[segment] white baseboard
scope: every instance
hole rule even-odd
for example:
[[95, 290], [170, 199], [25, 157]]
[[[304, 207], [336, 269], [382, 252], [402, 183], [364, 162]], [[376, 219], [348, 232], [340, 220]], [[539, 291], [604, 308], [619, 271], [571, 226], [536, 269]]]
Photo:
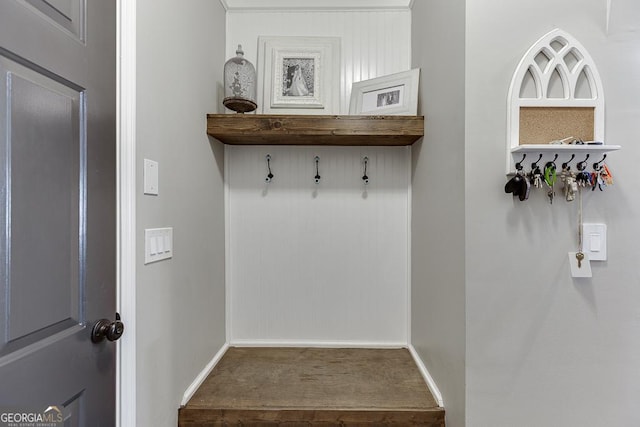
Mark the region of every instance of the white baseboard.
[[424, 379], [427, 384], [429, 389], [440, 407], [444, 407], [442, 395], [433, 379], [419, 355], [412, 344], [407, 347]]
[[323, 348], [382, 348], [386, 349], [391, 348], [407, 348], [407, 342], [376, 342], [354, 341], [314, 341], [292, 340], [249, 340], [237, 339], [230, 342], [228, 346], [235, 347], [300, 347]]
[[205, 380], [229, 348], [229, 344], [225, 343], [212, 359], [206, 366], [198, 375], [192, 383], [187, 389], [184, 394], [181, 403], [182, 406], [186, 405], [188, 401], [192, 398], [195, 393]]

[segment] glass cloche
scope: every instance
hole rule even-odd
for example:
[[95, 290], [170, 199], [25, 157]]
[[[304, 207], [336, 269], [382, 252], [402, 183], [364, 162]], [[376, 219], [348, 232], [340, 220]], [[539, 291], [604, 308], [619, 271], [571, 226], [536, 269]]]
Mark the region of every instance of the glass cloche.
[[225, 97], [223, 101], [224, 106], [239, 113], [251, 112], [257, 108], [256, 97], [256, 72], [254, 67], [249, 61], [244, 58], [244, 53], [241, 45], [238, 45], [237, 56], [230, 59], [225, 63], [224, 70], [224, 91]]

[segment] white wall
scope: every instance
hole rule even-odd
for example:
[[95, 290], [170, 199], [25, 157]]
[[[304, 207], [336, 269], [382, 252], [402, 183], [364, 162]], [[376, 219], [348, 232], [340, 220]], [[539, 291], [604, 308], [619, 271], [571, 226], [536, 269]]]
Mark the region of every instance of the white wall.
[[[640, 126], [640, 19], [640, 9], [635, 0], [592, 1], [570, 0], [533, 0], [513, 2], [481, 0], [467, 2], [466, 65], [466, 202], [467, 426], [640, 426], [637, 404], [640, 400], [640, 276], [637, 269], [640, 202], [635, 179], [640, 148], [636, 141]], [[556, 26], [574, 35], [592, 55], [603, 79], [606, 107], [605, 143], [623, 145], [622, 151], [610, 154], [608, 159], [616, 184], [603, 192], [585, 193], [585, 222], [605, 222], [609, 228], [609, 262], [592, 263], [593, 279], [570, 279], [567, 252], [575, 250], [577, 207], [560, 199], [550, 205], [541, 191], [522, 204], [503, 192], [508, 84], [518, 63], [531, 44]], [[611, 19], [607, 33], [607, 4], [611, 4]]]
[[[490, 426], [623, 426], [640, 424], [640, 415], [635, 408], [640, 398], [640, 342], [639, 275], [634, 267], [640, 250], [632, 239], [639, 234], [640, 201], [634, 192], [635, 162], [640, 152], [633, 139], [639, 132], [640, 12], [634, 0], [587, 2], [580, 0], [475, 1], [466, 3], [466, 28], [460, 11], [464, 2], [415, 1], [412, 36], [400, 34], [409, 27], [406, 14], [395, 20], [390, 16], [327, 12], [288, 14], [230, 13], [225, 55], [223, 12], [217, 2], [193, 1], [178, 8], [166, 1], [138, 0], [138, 128], [139, 162], [146, 157], [160, 161], [161, 195], [156, 198], [138, 196], [138, 241], [145, 227], [175, 226], [176, 255], [173, 260], [138, 268], [138, 425], [176, 425], [177, 406], [185, 388], [224, 342], [222, 148], [204, 138], [204, 114], [216, 109], [223, 62], [241, 42], [249, 59], [255, 62], [257, 35], [322, 35], [343, 37], [342, 109], [347, 109], [350, 82], [409, 68], [409, 57], [402, 40], [413, 39], [413, 65], [422, 67], [421, 108], [427, 120], [425, 141], [413, 147], [412, 322], [411, 339], [443, 393], [449, 426]], [[535, 40], [557, 26], [575, 35], [594, 57], [604, 82], [606, 102], [606, 142], [623, 145], [623, 151], [608, 156], [616, 186], [585, 197], [585, 220], [606, 222], [609, 227], [609, 261], [593, 265], [594, 279], [576, 280], [569, 278], [566, 253], [575, 247], [575, 207], [559, 200], [550, 207], [541, 193], [522, 204], [503, 193], [508, 84], [519, 59]], [[264, 152], [258, 149], [249, 155], [244, 173], [252, 174]], [[242, 199], [256, 204], [271, 202], [257, 185], [255, 197]], [[391, 33], [381, 32], [378, 18], [390, 23]], [[465, 70], [466, 86], [463, 96], [459, 73]], [[331, 197], [336, 206], [349, 191]], [[361, 154], [349, 153], [352, 162]], [[390, 45], [378, 51], [383, 40]], [[143, 259], [141, 242], [137, 259]], [[466, 138], [460, 136], [465, 122]], [[324, 158], [340, 152], [328, 151]]]
[[[229, 283], [231, 343], [253, 342], [346, 344], [365, 345], [406, 345], [408, 318], [408, 178], [409, 160], [407, 147], [245, 147], [229, 146], [228, 150], [229, 220]], [[271, 167], [275, 176], [271, 184], [265, 184], [267, 153], [272, 156]], [[368, 172], [370, 183], [367, 187], [362, 181], [364, 156], [369, 157]], [[320, 185], [314, 183], [316, 154], [319, 158]]]
[[[370, 345], [406, 345], [408, 338], [408, 194], [409, 157], [407, 149], [322, 147], [228, 148], [229, 190], [229, 233], [228, 283], [230, 306], [229, 327], [231, 342], [277, 342]], [[341, 113], [347, 113], [352, 82], [406, 70], [410, 68], [410, 12], [393, 10], [363, 11], [278, 11], [272, 12], [228, 12], [227, 17], [227, 58], [234, 55], [238, 43], [243, 45], [245, 57], [256, 65], [258, 36], [336, 36], [342, 38], [341, 79], [334, 84], [341, 86]], [[369, 154], [372, 181], [367, 198], [363, 198], [361, 157]], [[276, 177], [267, 194], [263, 194], [266, 169], [264, 157], [267, 152], [274, 156], [273, 165]], [[314, 198], [313, 156], [320, 155], [323, 180]]]
[[[137, 426], [177, 426], [177, 411], [185, 390], [225, 342], [223, 148], [220, 143], [208, 139], [205, 132], [205, 114], [219, 110], [219, 86], [222, 80], [225, 32], [224, 11], [218, 1], [192, 0], [180, 4], [167, 0], [137, 0], [137, 160], [138, 166], [137, 229], [138, 237], [137, 260]], [[144, 228], [174, 227], [174, 254], [173, 259], [143, 266], [143, 238]], [[142, 191], [142, 166], [144, 157], [158, 161], [160, 175], [159, 196], [143, 196]]]
[[455, 427], [464, 425], [465, 401], [465, 172], [464, 164], [465, 148], [464, 74], [465, 0], [438, 0], [434, 1], [416, 1], [413, 6], [412, 45], [413, 66], [422, 68], [420, 91], [420, 113], [425, 115], [425, 138], [412, 146], [413, 165], [412, 170], [412, 231], [411, 342], [429, 370], [442, 394], [445, 406], [447, 426]]

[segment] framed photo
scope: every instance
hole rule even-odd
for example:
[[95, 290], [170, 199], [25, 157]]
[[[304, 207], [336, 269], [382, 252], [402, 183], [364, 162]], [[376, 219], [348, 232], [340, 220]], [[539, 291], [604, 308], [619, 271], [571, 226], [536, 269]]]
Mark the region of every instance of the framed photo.
[[419, 76], [419, 68], [359, 82], [353, 82], [349, 110], [349, 115], [417, 115], [417, 107]]
[[320, 78], [322, 67], [322, 55], [320, 51], [298, 50], [279, 50], [274, 52], [275, 55], [271, 105], [272, 108], [287, 108], [293, 106], [299, 108], [324, 108], [323, 86]]
[[258, 103], [262, 108], [262, 113], [281, 114], [338, 114], [340, 85], [335, 83], [340, 81], [340, 37], [259, 37], [258, 81], [262, 83], [262, 90], [258, 89]]

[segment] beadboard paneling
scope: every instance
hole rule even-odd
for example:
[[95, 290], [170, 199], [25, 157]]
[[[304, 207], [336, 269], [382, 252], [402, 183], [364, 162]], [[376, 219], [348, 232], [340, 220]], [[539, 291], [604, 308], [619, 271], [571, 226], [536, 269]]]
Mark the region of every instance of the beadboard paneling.
[[[227, 146], [228, 215], [228, 314], [230, 342], [249, 341], [406, 343], [408, 331], [408, 188], [409, 149], [405, 147], [327, 147], [309, 146], [279, 147], [271, 146], [249, 147]], [[362, 157], [369, 156], [370, 184], [365, 187], [362, 180]], [[266, 153], [272, 156], [271, 167], [275, 176], [271, 184], [266, 184]], [[314, 182], [316, 154], [320, 157], [319, 172], [322, 178], [318, 186]]]
[[[257, 66], [258, 36], [299, 36], [342, 37], [341, 56], [341, 80], [335, 84], [340, 86], [340, 110], [328, 114], [347, 114], [349, 103], [352, 83], [410, 69], [411, 10], [373, 10], [369, 11], [227, 11], [227, 58], [234, 56], [238, 44], [242, 44], [247, 59]], [[261, 98], [262, 82], [258, 82], [258, 111], [261, 111]]]
[[267, 1], [263, 0], [221, 0], [221, 2], [227, 10], [286, 10], [361, 10], [384, 9], [411, 9], [414, 0], [271, 0]]

